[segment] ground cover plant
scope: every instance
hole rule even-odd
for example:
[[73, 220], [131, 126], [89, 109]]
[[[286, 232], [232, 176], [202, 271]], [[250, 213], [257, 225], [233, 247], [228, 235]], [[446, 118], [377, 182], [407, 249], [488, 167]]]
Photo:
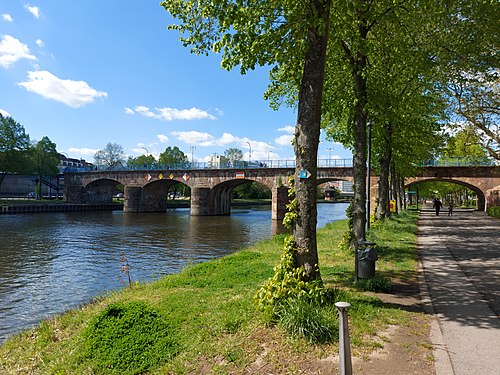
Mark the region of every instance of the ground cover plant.
[[[327, 225], [318, 232], [318, 245], [323, 283], [328, 292], [325, 303], [315, 304], [306, 303], [292, 304], [282, 309], [276, 324], [267, 321], [262, 311], [256, 308], [254, 299], [257, 292], [274, 273], [273, 268], [279, 263], [285, 237], [280, 235], [220, 259], [187, 267], [181, 273], [165, 277], [153, 283], [141, 283], [98, 299], [86, 305], [44, 321], [40, 326], [11, 338], [0, 347], [0, 374], [84, 374], [107, 373], [118, 365], [110, 364], [113, 347], [108, 340], [120, 339], [119, 331], [125, 338], [130, 332], [123, 327], [143, 327], [133, 335], [143, 331], [148, 333], [138, 341], [148, 358], [135, 364], [138, 373], [173, 374], [204, 373], [234, 374], [260, 371], [264, 365], [267, 372], [286, 374], [298, 372], [318, 359], [334, 355], [338, 352], [337, 312], [332, 303], [341, 300], [349, 302], [352, 306], [349, 311], [352, 349], [355, 355], [363, 355], [382, 345], [380, 335], [389, 324], [406, 325], [412, 313], [383, 302], [371, 293], [364, 292], [353, 283], [354, 263], [353, 250], [338, 246], [348, 226], [346, 220]], [[415, 237], [417, 213], [405, 211], [387, 221], [374, 226], [371, 235], [379, 250], [376, 275], [391, 281], [403, 278], [414, 278], [416, 274], [416, 262]], [[124, 321], [117, 321], [109, 316], [124, 314], [127, 309], [134, 310]], [[107, 334], [96, 322], [105, 319], [112, 328]], [[103, 355], [102, 360], [97, 358], [94, 349]], [[157, 322], [149, 326], [151, 319]]]

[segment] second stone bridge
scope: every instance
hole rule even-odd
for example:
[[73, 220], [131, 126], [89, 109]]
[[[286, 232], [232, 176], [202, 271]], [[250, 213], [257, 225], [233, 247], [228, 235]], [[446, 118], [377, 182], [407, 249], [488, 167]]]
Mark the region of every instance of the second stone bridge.
[[[124, 212], [154, 212], [165, 211], [167, 207], [166, 195], [169, 188], [174, 185], [180, 183], [187, 185], [191, 188], [191, 216], [230, 215], [231, 196], [234, 188], [247, 182], [256, 181], [268, 187], [272, 193], [272, 218], [278, 220], [283, 219], [289, 199], [288, 194], [288, 177], [294, 173], [294, 168], [267, 168], [177, 170], [134, 170], [110, 171], [69, 172], [64, 174], [65, 194], [66, 200], [71, 203], [108, 204], [112, 202], [113, 195], [116, 191], [116, 185], [121, 183], [124, 187]], [[330, 181], [340, 180], [353, 181], [352, 167], [328, 167], [318, 169], [318, 185]]]

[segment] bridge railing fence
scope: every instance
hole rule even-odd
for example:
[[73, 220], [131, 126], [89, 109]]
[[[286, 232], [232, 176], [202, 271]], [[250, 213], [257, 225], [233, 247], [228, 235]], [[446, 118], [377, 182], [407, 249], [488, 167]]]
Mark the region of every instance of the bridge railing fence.
[[424, 161], [420, 166], [437, 166], [435, 167], [443, 166], [450, 167], [457, 166], [455, 167], [472, 166], [495, 166], [495, 161], [487, 158], [469, 157], [465, 156], [466, 157], [449, 157], [438, 159], [433, 159]]
[[[236, 169], [263, 168], [295, 168], [297, 161], [290, 159], [283, 160], [247, 161], [225, 162], [188, 162], [165, 164], [147, 164], [135, 166], [120, 165], [108, 166], [96, 166], [86, 167], [66, 168], [64, 172], [80, 172], [103, 171], [120, 171], [149, 170], [153, 171], [158, 170], [192, 170], [215, 169]], [[348, 167], [352, 167], [352, 159], [318, 159], [318, 167], [323, 168]]]

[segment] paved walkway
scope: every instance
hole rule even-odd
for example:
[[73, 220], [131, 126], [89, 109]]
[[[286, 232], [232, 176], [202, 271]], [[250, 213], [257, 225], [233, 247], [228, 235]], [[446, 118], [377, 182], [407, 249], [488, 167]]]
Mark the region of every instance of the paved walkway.
[[437, 375], [500, 375], [500, 220], [487, 217], [485, 213], [465, 211], [455, 211], [453, 216], [447, 216], [447, 211], [441, 213], [439, 217], [429, 210], [420, 214], [418, 241], [423, 271], [422, 295], [429, 312], [435, 314], [432, 330], [432, 339], [434, 343]]

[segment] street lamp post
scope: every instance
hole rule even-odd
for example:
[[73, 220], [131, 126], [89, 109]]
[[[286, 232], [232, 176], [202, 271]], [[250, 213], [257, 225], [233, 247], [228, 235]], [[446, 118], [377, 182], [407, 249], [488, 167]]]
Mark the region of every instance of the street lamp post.
[[194, 150], [196, 150], [196, 146], [190, 146], [190, 149], [192, 154], [192, 158], [191, 162], [193, 165], [194, 161]]
[[370, 202], [370, 189], [371, 167], [371, 152], [372, 130], [372, 123], [368, 121], [368, 139], [367, 162], [367, 195], [366, 193], [367, 198], [366, 209], [367, 209], [366, 216], [366, 230], [369, 231], [370, 227], [370, 209], [371, 211]]
[[249, 165], [251, 161], [251, 146], [250, 142], [246, 141], [246, 142], [249, 146]]
[[328, 148], [325, 150], [329, 151], [329, 157], [328, 166], [330, 166], [330, 162], [332, 158], [332, 153], [334, 150], [334, 148], [332, 147]]
[[146, 151], [146, 164], [147, 162], [146, 166], [148, 170], [149, 168], [149, 164], [148, 155], [149, 153], [147, 148], [143, 146], [144, 147], [140, 147]]

